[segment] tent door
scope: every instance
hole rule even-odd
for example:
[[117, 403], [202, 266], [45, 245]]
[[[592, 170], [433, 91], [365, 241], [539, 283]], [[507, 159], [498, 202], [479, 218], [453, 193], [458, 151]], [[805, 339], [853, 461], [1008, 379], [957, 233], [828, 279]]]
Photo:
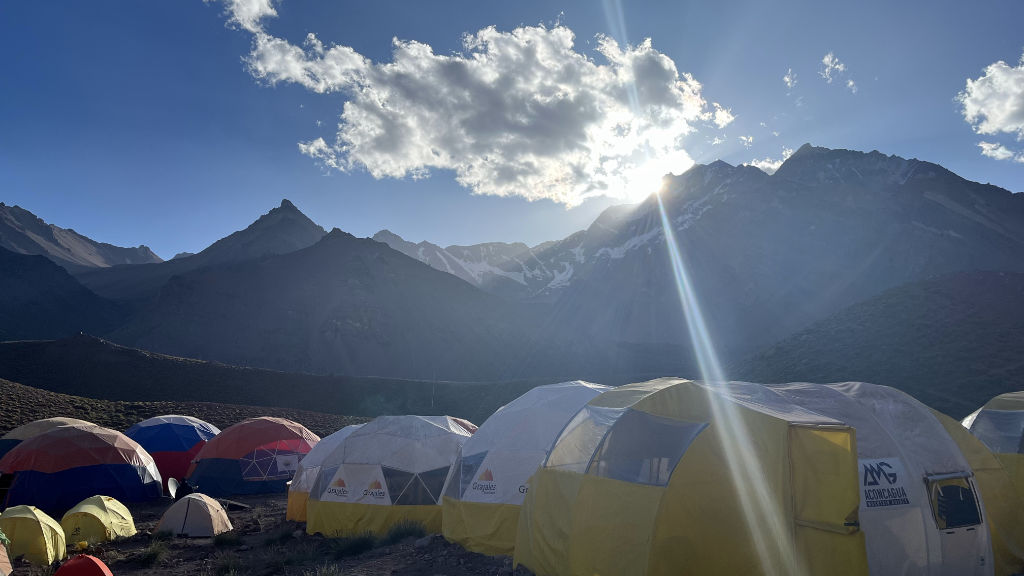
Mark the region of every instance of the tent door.
[[941, 575], [945, 576], [966, 575], [980, 576], [993, 574], [992, 554], [986, 525], [984, 524], [973, 479], [964, 474], [946, 474], [925, 477], [933, 515], [939, 529], [942, 561]]

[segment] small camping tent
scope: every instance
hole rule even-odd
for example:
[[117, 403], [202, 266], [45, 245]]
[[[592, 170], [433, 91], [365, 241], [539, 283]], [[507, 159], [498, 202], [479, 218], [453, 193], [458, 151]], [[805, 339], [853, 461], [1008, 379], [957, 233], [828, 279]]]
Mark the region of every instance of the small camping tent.
[[60, 426], [71, 425], [91, 425], [92, 423], [82, 420], [71, 418], [56, 417], [54, 418], [43, 419], [30, 422], [9, 431], [0, 438], [0, 458], [8, 452], [15, 446], [23, 441]]
[[40, 510], [32, 506], [19, 505], [8, 508], [0, 515], [0, 528], [10, 540], [9, 556], [13, 558], [24, 556], [25, 560], [35, 565], [46, 566], [66, 557], [66, 547], [64, 534], [60, 524]]
[[440, 498], [443, 485], [459, 447], [471, 435], [466, 425], [448, 416], [380, 416], [352, 433], [324, 459], [310, 494], [307, 509], [307, 533], [321, 533], [330, 536], [341, 536], [368, 531], [378, 535], [386, 533], [392, 525], [404, 520], [420, 523], [430, 533], [441, 531], [441, 515]]
[[514, 558], [538, 574], [675, 574], [683, 566], [693, 574], [992, 574], [993, 566], [989, 532], [971, 468], [954, 441], [926, 407], [894, 389], [857, 383], [828, 385], [800, 384], [769, 386], [737, 382], [708, 384], [668, 378], [619, 387], [595, 398], [577, 414], [560, 435], [543, 467], [533, 476], [520, 518]]
[[574, 381], [536, 387], [495, 411], [462, 446], [449, 475], [443, 493], [443, 533], [446, 538], [472, 551], [491, 554], [513, 554], [520, 506], [525, 496], [527, 480], [543, 462], [558, 435], [571, 418], [589, 401], [609, 387], [580, 381]]
[[1022, 500], [1024, 500], [1024, 392], [1012, 392], [997, 396], [989, 401], [981, 408], [963, 419], [962, 425], [987, 446], [997, 457], [1013, 482]]
[[94, 425], [69, 425], [55, 428], [21, 443], [0, 459], [0, 476], [13, 475], [6, 496], [6, 505], [30, 504], [50, 512], [64, 512], [85, 498], [97, 494], [104, 494], [125, 502], [136, 502], [161, 497], [161, 479], [155, 463], [150, 455], [138, 444], [119, 432]]
[[300, 461], [319, 441], [319, 437], [300, 424], [281, 418], [259, 417], [240, 422], [226, 429], [206, 443], [196, 456], [189, 470], [187, 481], [200, 492], [213, 496], [286, 492], [288, 482], [294, 475]]
[[207, 441], [221, 431], [211, 424], [194, 417], [177, 415], [165, 415], [146, 419], [130, 427], [125, 434], [137, 442], [150, 453], [157, 465], [164, 483], [165, 491], [168, 479], [173, 478], [180, 481], [186, 477], [190, 464]]
[[324, 459], [346, 438], [354, 431], [358, 429], [363, 425], [359, 424], [346, 426], [339, 430], [321, 439], [302, 460], [299, 464], [297, 472], [289, 484], [286, 515], [288, 521], [306, 522], [306, 507], [309, 494]]
[[122, 503], [111, 497], [105, 496], [94, 496], [84, 500], [63, 515], [61, 523], [67, 542], [74, 544], [85, 541], [90, 545], [113, 540], [120, 537], [129, 537], [137, 533], [131, 513]]
[[169, 533], [177, 537], [196, 538], [207, 538], [232, 530], [232, 525], [225, 511], [219, 502], [201, 493], [192, 493], [180, 499], [167, 509], [154, 530], [154, 533]]
[[61, 565], [54, 576], [113, 576], [106, 564], [96, 557], [89, 555], [76, 555]]

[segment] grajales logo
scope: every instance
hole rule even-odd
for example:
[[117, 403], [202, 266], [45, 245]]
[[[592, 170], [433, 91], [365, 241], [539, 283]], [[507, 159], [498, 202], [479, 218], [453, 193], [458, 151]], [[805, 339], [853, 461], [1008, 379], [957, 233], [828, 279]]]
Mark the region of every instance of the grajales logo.
[[471, 489], [487, 495], [493, 495], [496, 491], [496, 484], [494, 481], [492, 470], [486, 468], [479, 476], [476, 481], [471, 484]]
[[338, 478], [332, 482], [331, 486], [328, 488], [327, 493], [337, 496], [347, 497], [349, 493], [345, 482], [343, 478]]
[[383, 499], [385, 496], [385, 491], [383, 490], [381, 482], [378, 480], [373, 480], [363, 492], [363, 495], [372, 497], [376, 499]]

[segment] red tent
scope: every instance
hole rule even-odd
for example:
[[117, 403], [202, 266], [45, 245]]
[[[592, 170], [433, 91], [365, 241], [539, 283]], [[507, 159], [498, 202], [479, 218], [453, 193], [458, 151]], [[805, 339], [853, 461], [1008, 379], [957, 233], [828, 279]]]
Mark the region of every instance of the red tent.
[[57, 571], [55, 576], [113, 576], [111, 571], [102, 561], [95, 557], [90, 555], [77, 555], [66, 561]]

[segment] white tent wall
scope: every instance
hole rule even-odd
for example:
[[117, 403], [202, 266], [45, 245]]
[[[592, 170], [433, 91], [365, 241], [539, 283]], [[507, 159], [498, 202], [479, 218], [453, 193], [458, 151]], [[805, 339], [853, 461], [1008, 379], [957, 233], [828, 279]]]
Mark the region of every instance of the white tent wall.
[[461, 448], [446, 482], [444, 492], [446, 496], [469, 502], [522, 504], [528, 479], [542, 463], [558, 435], [569, 420], [591, 399], [609, 388], [605, 386], [581, 381], [572, 381], [533, 388], [512, 402], [500, 408], [486, 420]]
[[[988, 529], [984, 521], [984, 507], [971, 478], [973, 472], [955, 443], [927, 407], [895, 389], [863, 383], [845, 383], [826, 385], [793, 383], [771, 387], [774, 391], [792, 402], [842, 421], [856, 429], [858, 456], [861, 462], [861, 487], [860, 524], [866, 538], [869, 566], [873, 575], [903, 574], [908, 575], [989, 575], [993, 573], [992, 549]], [[963, 476], [973, 489], [982, 522], [973, 526], [940, 531], [933, 512], [927, 477]], [[865, 491], [877, 488], [886, 490], [905, 491], [907, 499], [875, 500], [867, 498]]]
[[305, 492], [309, 492], [312, 488], [321, 465], [326, 458], [351, 434], [362, 426], [361, 424], [347, 426], [321, 439], [299, 463], [297, 471], [290, 485], [290, 490]]

